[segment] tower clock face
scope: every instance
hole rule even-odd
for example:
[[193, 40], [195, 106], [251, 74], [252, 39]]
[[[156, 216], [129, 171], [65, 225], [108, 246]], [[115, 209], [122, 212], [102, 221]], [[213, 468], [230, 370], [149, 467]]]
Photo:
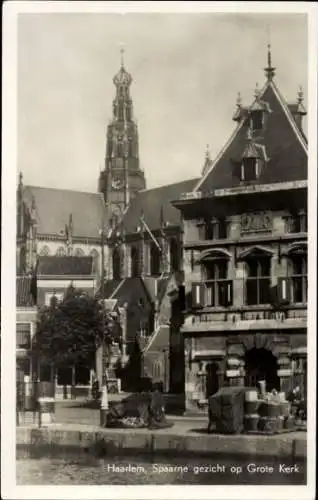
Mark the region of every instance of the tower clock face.
[[111, 184], [112, 188], [115, 190], [119, 190], [123, 188], [124, 186], [124, 182], [121, 178], [117, 177], [116, 177], [112, 179]]

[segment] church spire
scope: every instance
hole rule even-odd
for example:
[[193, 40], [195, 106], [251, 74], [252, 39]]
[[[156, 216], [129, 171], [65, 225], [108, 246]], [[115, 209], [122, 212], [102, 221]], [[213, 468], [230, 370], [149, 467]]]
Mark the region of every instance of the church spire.
[[121, 45], [120, 52], [120, 65], [119, 69], [113, 78], [113, 82], [115, 86], [115, 95], [113, 101], [113, 109], [112, 118], [107, 127], [105, 170], [100, 173], [99, 184], [99, 191], [103, 193], [104, 198], [117, 218], [129, 204], [129, 200], [140, 190], [145, 188], [145, 183], [144, 174], [139, 165], [138, 128], [133, 115], [133, 104], [130, 93], [131, 84], [133, 80], [131, 75], [126, 69], [124, 58], [124, 49]]
[[271, 45], [272, 44], [268, 43], [267, 48], [267, 67], [264, 68], [265, 74], [266, 77], [268, 81], [270, 81], [274, 78], [275, 74], [275, 69], [272, 65], [271, 52]]

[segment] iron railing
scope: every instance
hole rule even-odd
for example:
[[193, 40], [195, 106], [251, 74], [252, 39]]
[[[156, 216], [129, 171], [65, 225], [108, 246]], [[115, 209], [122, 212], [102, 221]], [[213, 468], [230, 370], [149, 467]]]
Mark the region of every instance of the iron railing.
[[48, 382], [32, 381], [28, 382], [20, 381], [16, 381], [16, 401], [17, 411], [23, 412], [24, 411], [36, 411], [38, 407], [38, 399], [42, 397], [46, 397], [55, 398], [55, 386], [54, 382]]

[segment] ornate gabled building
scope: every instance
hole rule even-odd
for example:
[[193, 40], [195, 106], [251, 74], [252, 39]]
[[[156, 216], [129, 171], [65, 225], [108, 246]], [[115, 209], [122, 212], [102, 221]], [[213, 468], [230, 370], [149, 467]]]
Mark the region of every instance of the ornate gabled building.
[[223, 385], [254, 385], [260, 380], [265, 380], [269, 390], [289, 391], [294, 384], [300, 384], [302, 392], [306, 392], [307, 363], [306, 359], [307, 313], [307, 143], [302, 126], [302, 119], [306, 114], [301, 90], [297, 103], [289, 104], [285, 101], [275, 83], [269, 47], [265, 86], [256, 90], [254, 99], [250, 106], [243, 106], [239, 95], [233, 119], [238, 125], [218, 156], [204, 172], [202, 177], [191, 193], [185, 193], [173, 204], [182, 212], [184, 230], [183, 241], [184, 268], [187, 309], [182, 330], [185, 347], [185, 386], [186, 404], [189, 409], [196, 408]]

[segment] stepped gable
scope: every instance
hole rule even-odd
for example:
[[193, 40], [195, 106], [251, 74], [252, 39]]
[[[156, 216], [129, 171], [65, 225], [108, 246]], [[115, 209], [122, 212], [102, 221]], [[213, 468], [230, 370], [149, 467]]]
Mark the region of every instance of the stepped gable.
[[180, 213], [176, 208], [172, 206], [171, 201], [177, 199], [184, 192], [192, 191], [199, 179], [188, 180], [147, 190], [140, 191], [131, 202], [123, 218], [123, 227], [126, 233], [136, 233], [139, 224], [141, 213], [143, 213], [145, 221], [151, 231], [160, 230], [160, 214], [163, 207], [164, 221], [170, 226], [180, 226], [181, 218]]
[[30, 207], [33, 199], [35, 204], [37, 227], [38, 234], [57, 236], [63, 235], [71, 213], [72, 214], [73, 228], [73, 237], [94, 238], [100, 238], [100, 231], [103, 218], [104, 202], [102, 194], [51, 188], [32, 186], [25, 186], [23, 192], [23, 198]]
[[[291, 110], [281, 95], [274, 82], [270, 80], [256, 98], [266, 104], [271, 111], [268, 115], [266, 125], [260, 135], [255, 137], [257, 144], [264, 146], [266, 154], [269, 159], [256, 182], [258, 184], [266, 184], [302, 180], [307, 180], [307, 140], [292, 115]], [[206, 173], [195, 187], [195, 191], [209, 192], [215, 189], [231, 188], [240, 185], [240, 180], [235, 171], [235, 166], [241, 159], [245, 147], [248, 127], [248, 121], [245, 117], [240, 123], [221, 152]]]

